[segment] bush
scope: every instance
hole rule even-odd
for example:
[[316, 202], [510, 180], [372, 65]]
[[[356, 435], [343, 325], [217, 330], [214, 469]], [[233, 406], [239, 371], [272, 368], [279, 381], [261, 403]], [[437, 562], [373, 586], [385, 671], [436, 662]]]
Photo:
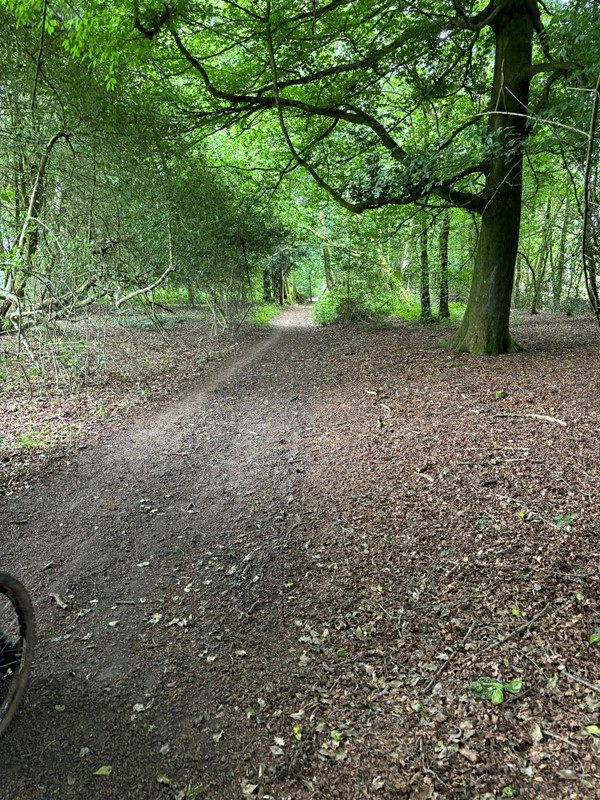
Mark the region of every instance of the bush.
[[281, 311], [282, 307], [280, 304], [265, 302], [254, 306], [249, 313], [246, 319], [248, 323], [261, 326], [267, 326], [274, 317]]
[[[341, 288], [321, 295], [313, 309], [313, 320], [316, 324], [325, 325], [338, 322], [347, 323], [355, 321], [370, 321], [402, 320], [409, 323], [419, 322], [421, 313], [419, 297], [405, 294], [399, 287], [394, 293], [392, 290], [370, 293], [366, 291], [358, 291], [349, 295]], [[450, 303], [450, 318], [442, 323], [452, 325], [460, 321], [463, 317], [466, 305], [462, 303]]]
[[420, 308], [418, 302], [409, 296], [401, 296], [402, 290], [398, 289], [385, 291], [380, 290], [373, 292], [367, 291], [366, 287], [360, 287], [348, 296], [347, 292], [342, 288], [326, 293], [319, 298], [313, 309], [313, 319], [316, 324], [324, 325], [339, 322], [349, 323], [355, 321], [382, 321], [401, 318], [410, 321], [417, 319], [420, 313]]

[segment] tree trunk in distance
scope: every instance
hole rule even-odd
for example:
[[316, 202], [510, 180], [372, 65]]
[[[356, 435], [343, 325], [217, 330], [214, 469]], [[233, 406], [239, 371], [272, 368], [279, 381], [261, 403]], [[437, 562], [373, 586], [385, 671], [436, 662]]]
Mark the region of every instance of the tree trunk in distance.
[[273, 299], [273, 293], [272, 286], [273, 284], [271, 270], [265, 267], [262, 274], [263, 282], [262, 280], [263, 290], [263, 301], [269, 301]]
[[423, 214], [421, 231], [419, 235], [420, 255], [420, 322], [423, 324], [430, 324], [434, 321], [431, 310], [430, 287], [430, 272], [428, 256], [428, 218]]
[[333, 282], [331, 272], [331, 262], [329, 249], [323, 246], [322, 251], [324, 273], [326, 284], [327, 290], [332, 292], [333, 286]]
[[536, 264], [534, 288], [530, 312], [531, 316], [538, 314], [538, 306], [544, 282], [548, 258], [549, 246], [549, 238], [551, 234], [551, 225], [552, 221], [551, 210], [551, 199], [548, 198], [544, 223], [542, 230], [542, 236]]
[[520, 351], [521, 347], [512, 340], [509, 330], [510, 307], [519, 237], [522, 197], [522, 156], [521, 142], [525, 133], [525, 116], [529, 98], [529, 80], [525, 72], [531, 64], [533, 32], [533, 21], [527, 0], [509, 0], [491, 24], [496, 37], [494, 77], [490, 107], [495, 110], [489, 116], [488, 133], [503, 151], [492, 158], [486, 177], [485, 198], [478, 249], [466, 313], [459, 328], [448, 345], [457, 351], [492, 355]]
[[186, 285], [188, 300], [188, 304], [191, 308], [195, 308], [195, 298], [194, 287], [190, 280]]
[[561, 301], [566, 261], [566, 246], [570, 208], [569, 195], [567, 194], [565, 201], [565, 207], [563, 219], [557, 263], [553, 275], [553, 300], [555, 309], [558, 309]]
[[513, 304], [514, 308], [520, 308], [522, 304], [522, 288], [521, 284], [522, 278], [522, 255], [519, 253], [516, 260], [516, 271], [513, 289]]
[[449, 306], [448, 273], [448, 247], [450, 227], [450, 213], [448, 208], [443, 213], [441, 218], [438, 247], [439, 261], [439, 315], [440, 319], [448, 319], [450, 316]]

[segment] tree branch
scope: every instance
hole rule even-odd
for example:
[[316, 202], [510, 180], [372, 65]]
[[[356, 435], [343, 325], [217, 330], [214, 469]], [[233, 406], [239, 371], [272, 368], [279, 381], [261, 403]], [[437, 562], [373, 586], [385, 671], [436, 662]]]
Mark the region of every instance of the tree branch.
[[169, 265], [163, 273], [155, 282], [150, 285], [137, 290], [121, 298], [116, 301], [116, 307], [117, 309], [126, 302], [140, 295], [151, 291], [159, 286], [174, 269], [172, 265]]
[[55, 144], [62, 138], [68, 138], [69, 134], [64, 131], [59, 131], [51, 137], [46, 146], [41, 158], [35, 181], [31, 194], [28, 209], [24, 220], [22, 226], [17, 246], [20, 250], [23, 246], [31, 222], [35, 216], [35, 210], [40, 194], [48, 160]]
[[451, 22], [452, 26], [465, 30], [476, 31], [480, 31], [484, 28], [490, 26], [494, 20], [506, 6], [507, 2], [500, 0], [491, 0], [485, 8], [475, 16], [468, 17], [465, 11], [457, 0], [453, 0], [452, 5], [457, 15], [456, 19]]
[[133, 27], [137, 30], [146, 38], [150, 40], [154, 39], [161, 31], [165, 25], [172, 19], [174, 10], [171, 4], [171, 0], [165, 0], [161, 13], [155, 16], [152, 27], [145, 26], [141, 21], [139, 9], [139, 0], [133, 0]]
[[208, 92], [213, 98], [241, 106], [244, 110], [275, 109], [279, 106], [299, 110], [311, 115], [331, 118], [370, 128], [375, 133], [382, 143], [396, 160], [408, 155], [375, 117], [351, 105], [346, 109], [333, 106], [318, 106], [305, 102], [282, 97], [277, 92], [277, 96], [270, 97], [253, 94], [235, 94], [218, 89], [212, 82], [206, 70], [200, 61], [187, 50], [174, 26], [169, 25], [169, 31], [179, 51], [200, 75]]
[[538, 74], [548, 72], [554, 72], [559, 73], [564, 72], [568, 72], [579, 69], [579, 65], [573, 62], [550, 61], [537, 64], [533, 64], [523, 71], [520, 76], [521, 78], [526, 79], [530, 78]]

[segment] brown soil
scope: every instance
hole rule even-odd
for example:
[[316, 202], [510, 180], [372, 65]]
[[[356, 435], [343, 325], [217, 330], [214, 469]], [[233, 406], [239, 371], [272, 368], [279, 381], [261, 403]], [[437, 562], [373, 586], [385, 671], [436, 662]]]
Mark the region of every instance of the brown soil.
[[[39, 635], [33, 679], [23, 708], [0, 746], [0, 796], [15, 800], [285, 798], [574, 798], [599, 796], [600, 702], [598, 651], [588, 640], [600, 623], [598, 337], [590, 319], [542, 316], [524, 320], [515, 332], [528, 351], [496, 359], [451, 354], [438, 347], [439, 332], [414, 327], [317, 329], [309, 325], [306, 308], [284, 311], [271, 331], [253, 338], [181, 397], [114, 429], [110, 436], [69, 457], [29, 487], [21, 482], [0, 504], [4, 567], [24, 580], [35, 602]], [[522, 690], [499, 705], [474, 698], [468, 684], [480, 677], [522, 681]]]

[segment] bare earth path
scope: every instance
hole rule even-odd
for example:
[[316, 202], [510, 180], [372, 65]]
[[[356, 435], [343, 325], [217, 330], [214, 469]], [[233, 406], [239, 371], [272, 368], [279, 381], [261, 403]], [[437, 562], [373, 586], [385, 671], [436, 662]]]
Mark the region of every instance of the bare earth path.
[[[593, 798], [599, 790], [600, 672], [597, 649], [587, 641], [600, 624], [599, 542], [598, 341], [590, 320], [536, 319], [516, 331], [529, 352], [498, 360], [457, 356], [437, 348], [438, 332], [412, 328], [320, 330], [310, 325], [308, 309], [288, 309], [270, 330], [179, 400], [138, 420], [22, 492], [0, 502], [2, 566], [18, 574], [31, 590], [40, 627], [35, 670], [27, 701], [0, 749], [0, 796], [15, 800], [241, 798], [526, 798]], [[521, 692], [498, 706], [473, 698], [468, 684], [481, 676], [523, 680]]]

